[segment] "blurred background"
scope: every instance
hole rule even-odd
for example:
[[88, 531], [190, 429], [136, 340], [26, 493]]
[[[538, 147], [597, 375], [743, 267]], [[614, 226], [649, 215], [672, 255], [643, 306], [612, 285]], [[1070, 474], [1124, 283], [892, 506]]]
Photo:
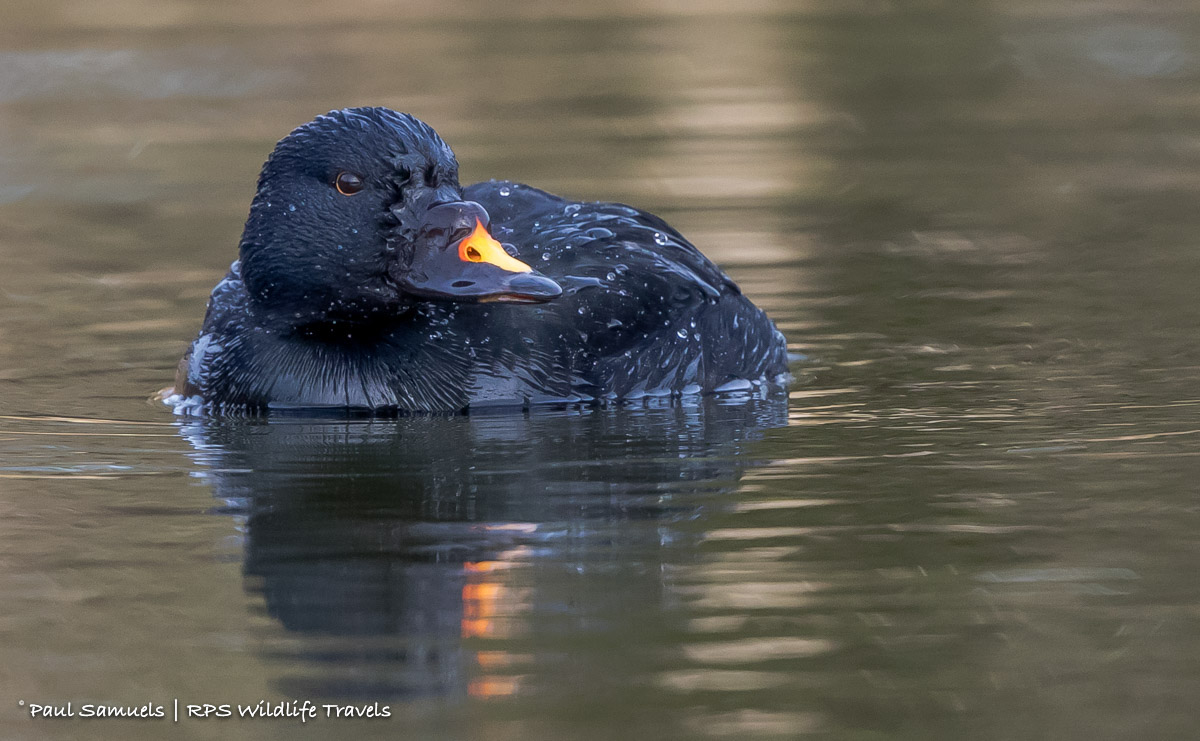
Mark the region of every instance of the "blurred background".
[[[1194, 3], [760, 0], [555, 3], [1, 0], [0, 64], [0, 720], [9, 738], [321, 736], [330, 732], [428, 738], [679, 738], [1014, 739], [1193, 738], [1200, 713], [1197, 462], [1200, 103], [1200, 10]], [[621, 201], [659, 213], [729, 272], [804, 354], [787, 397], [616, 410], [555, 410], [531, 416], [356, 422], [182, 422], [151, 401], [201, 323], [207, 295], [232, 260], [260, 165], [280, 137], [321, 112], [351, 105], [386, 105], [429, 121], [457, 152], [464, 182], [509, 177], [570, 197]], [[391, 703], [392, 720], [303, 727], [290, 722], [30, 722], [16, 702], [167, 702], [306, 698]]]

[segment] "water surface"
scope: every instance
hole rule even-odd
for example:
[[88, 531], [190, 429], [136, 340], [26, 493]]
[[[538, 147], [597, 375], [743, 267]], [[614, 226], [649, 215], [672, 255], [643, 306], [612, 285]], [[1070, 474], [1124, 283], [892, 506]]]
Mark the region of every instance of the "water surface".
[[[456, 3], [348, 9], [310, 3], [161, 4], [10, 3], [0, 38], [0, 719], [6, 738], [376, 737], [526, 739], [692, 738], [987, 739], [1192, 738], [1200, 715], [1197, 458], [1200, 183], [1200, 16], [1189, 4], [928, 2], [915, 5], [757, 2], [735, 10], [718, 3], [529, 4], [518, 11]], [[457, 151], [465, 181], [507, 176], [570, 196], [625, 201], [660, 213], [721, 264], [777, 322], [802, 360], [790, 391], [765, 398], [468, 417], [361, 420], [200, 421], [178, 419], [146, 399], [165, 384], [200, 322], [207, 294], [231, 261], [261, 160], [288, 129], [334, 106], [384, 104], [429, 120]], [[367, 721], [30, 721], [18, 702], [170, 703], [254, 703], [261, 699], [387, 704], [392, 718]]]

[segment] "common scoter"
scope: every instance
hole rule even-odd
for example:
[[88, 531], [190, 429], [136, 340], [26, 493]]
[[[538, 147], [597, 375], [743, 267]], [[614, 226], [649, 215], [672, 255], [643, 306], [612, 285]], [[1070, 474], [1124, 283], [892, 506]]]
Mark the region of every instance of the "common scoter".
[[460, 411], [488, 406], [608, 400], [743, 390], [778, 381], [788, 372], [784, 336], [727, 276], [675, 230], [654, 215], [620, 204], [573, 202], [516, 182], [494, 181], [461, 187], [454, 153], [431, 127], [414, 117], [381, 107], [335, 110], [299, 127], [280, 141], [263, 167], [240, 245], [240, 257], [212, 292], [202, 330], [180, 363], [175, 386], [165, 398], [180, 413], [259, 411], [278, 408], [337, 408], [406, 412]]

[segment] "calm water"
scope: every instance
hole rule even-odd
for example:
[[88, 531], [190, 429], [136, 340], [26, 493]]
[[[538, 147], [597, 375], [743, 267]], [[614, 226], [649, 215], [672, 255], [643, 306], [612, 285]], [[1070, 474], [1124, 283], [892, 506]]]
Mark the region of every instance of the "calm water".
[[[1191, 4], [922, 2], [906, 12], [889, 3], [672, 3], [533, 4], [520, 11], [466, 3], [370, 4], [356, 11], [321, 3], [6, 2], [0, 48], [0, 726], [8, 739], [156, 738], [703, 739], [1194, 739], [1200, 693], [1200, 417], [1197, 278], [1200, 265], [1200, 12]], [[803, 354], [791, 391], [765, 400], [391, 421], [183, 421], [150, 402], [199, 326], [207, 294], [231, 260], [262, 158], [288, 129], [332, 107], [384, 104], [424, 117], [457, 149], [465, 181], [506, 176], [576, 197], [621, 200], [660, 212], [729, 270]], [[388, 720], [169, 720], [173, 700], [194, 704], [297, 700], [389, 707]], [[165, 721], [32, 720], [18, 703], [165, 704]]]

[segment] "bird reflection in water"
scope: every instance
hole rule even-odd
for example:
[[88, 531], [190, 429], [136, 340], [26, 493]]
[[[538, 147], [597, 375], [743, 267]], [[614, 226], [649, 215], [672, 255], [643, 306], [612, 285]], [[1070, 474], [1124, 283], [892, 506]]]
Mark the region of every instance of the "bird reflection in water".
[[596, 630], [622, 630], [621, 615], [664, 600], [663, 564], [691, 558], [704, 530], [692, 523], [712, 498], [732, 490], [746, 465], [745, 445], [786, 420], [786, 398], [779, 396], [665, 401], [659, 406], [611, 409], [540, 410], [527, 414], [421, 416], [387, 420], [295, 418], [187, 420], [179, 424], [223, 513], [245, 521], [244, 572], [247, 591], [261, 595], [267, 611], [287, 632], [265, 638], [260, 650], [278, 663], [277, 689], [292, 696], [379, 699], [440, 695], [498, 696], [518, 692], [544, 637], [553, 637], [561, 652], [566, 637]]

